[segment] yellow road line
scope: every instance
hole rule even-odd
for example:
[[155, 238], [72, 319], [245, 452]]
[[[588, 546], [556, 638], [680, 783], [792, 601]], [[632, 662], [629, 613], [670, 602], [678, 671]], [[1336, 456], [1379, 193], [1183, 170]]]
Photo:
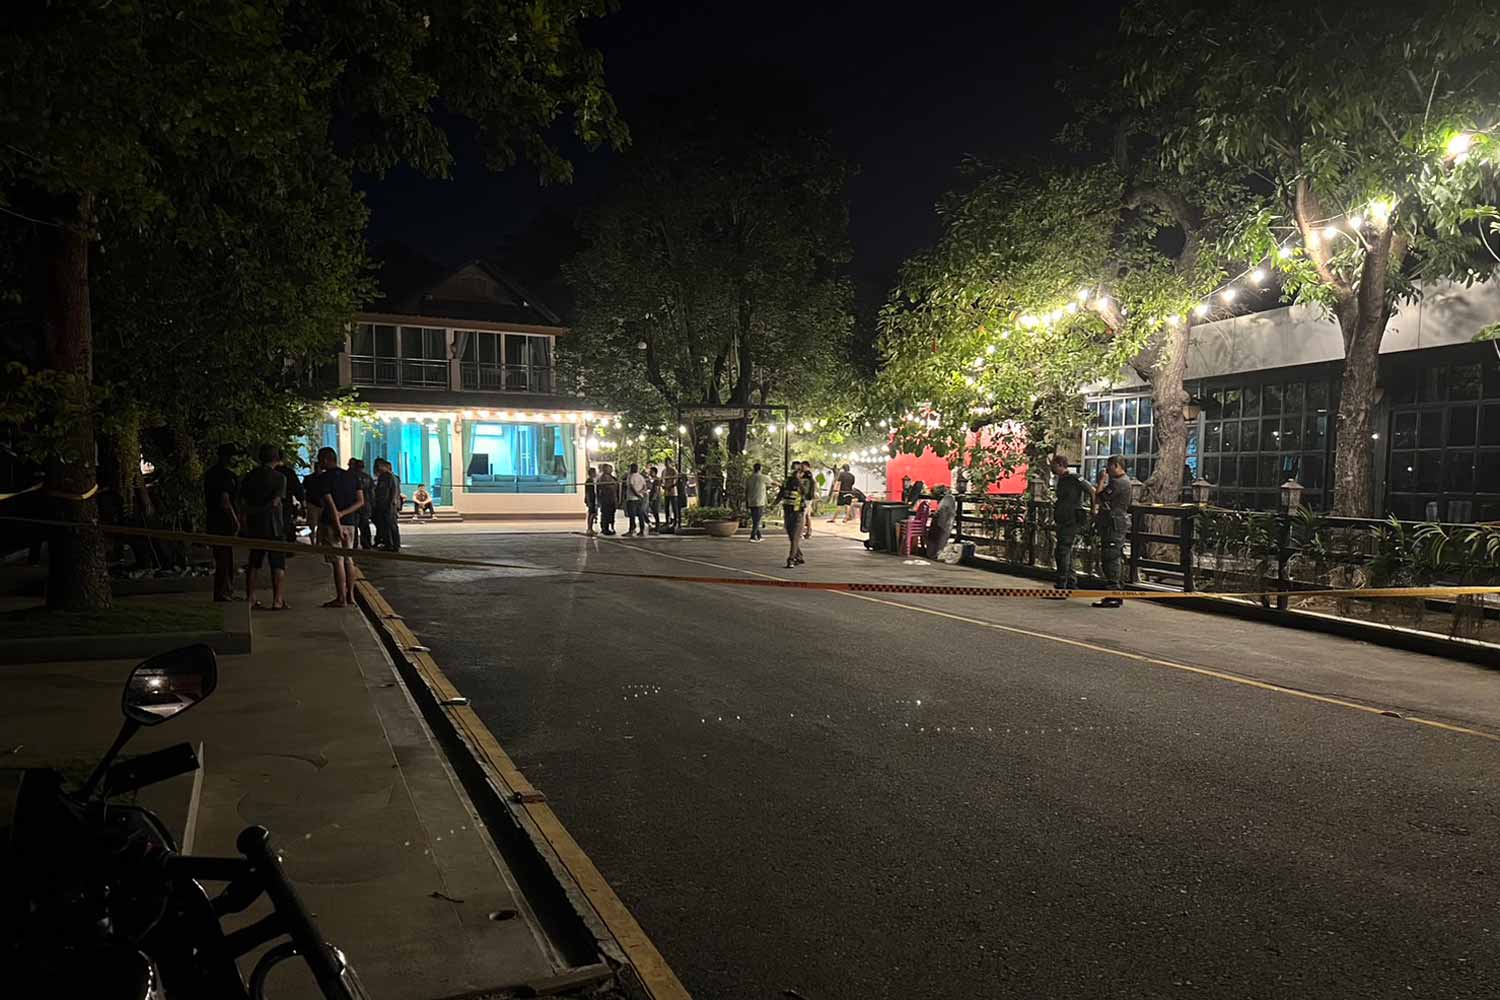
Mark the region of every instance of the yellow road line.
[[[1168, 669], [1194, 674], [1244, 686], [1376, 715], [1396, 714], [1406, 721], [1446, 731], [1500, 742], [1500, 734], [1400, 713], [1394, 710], [1300, 690], [1223, 671], [1111, 648], [1083, 641], [876, 597], [844, 591], [827, 591], [841, 596], [916, 612], [986, 628], [1053, 642]], [[770, 579], [784, 579], [755, 571], [679, 556], [625, 543], [614, 542], [622, 547], [684, 562], [693, 563]]]

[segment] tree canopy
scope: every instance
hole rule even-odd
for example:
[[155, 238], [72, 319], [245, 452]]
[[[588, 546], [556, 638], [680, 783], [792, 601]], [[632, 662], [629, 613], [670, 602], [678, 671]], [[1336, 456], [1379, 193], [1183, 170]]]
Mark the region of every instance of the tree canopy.
[[[740, 406], [788, 401], [803, 404], [822, 395], [847, 366], [851, 295], [843, 267], [849, 259], [845, 189], [847, 167], [822, 126], [798, 114], [746, 109], [710, 89], [687, 102], [663, 107], [620, 169], [618, 182], [585, 220], [586, 248], [567, 268], [577, 299], [577, 319], [563, 357], [581, 392], [648, 425], [675, 426], [677, 406], [685, 404]], [[730, 420], [725, 442], [731, 455], [745, 451], [746, 421]], [[712, 444], [705, 425], [693, 450], [699, 454]]]

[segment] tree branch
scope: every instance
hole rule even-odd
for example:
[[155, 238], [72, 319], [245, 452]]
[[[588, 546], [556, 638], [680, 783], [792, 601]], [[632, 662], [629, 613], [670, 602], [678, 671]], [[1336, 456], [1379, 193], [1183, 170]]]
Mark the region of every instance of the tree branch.
[[1322, 218], [1322, 208], [1305, 175], [1297, 178], [1294, 193], [1294, 213], [1307, 253], [1317, 269], [1320, 278], [1333, 292], [1340, 308], [1346, 308], [1353, 303], [1353, 291], [1348, 282], [1334, 272], [1331, 266], [1332, 255], [1315, 225], [1316, 220]]

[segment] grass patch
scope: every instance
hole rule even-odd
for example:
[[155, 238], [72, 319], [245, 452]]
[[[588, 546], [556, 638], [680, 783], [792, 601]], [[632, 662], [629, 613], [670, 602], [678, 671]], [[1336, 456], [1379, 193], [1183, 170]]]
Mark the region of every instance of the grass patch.
[[19, 639], [127, 634], [223, 631], [224, 615], [222, 606], [211, 604], [121, 601], [108, 610], [83, 612], [55, 611], [37, 607], [0, 612], [0, 639]]

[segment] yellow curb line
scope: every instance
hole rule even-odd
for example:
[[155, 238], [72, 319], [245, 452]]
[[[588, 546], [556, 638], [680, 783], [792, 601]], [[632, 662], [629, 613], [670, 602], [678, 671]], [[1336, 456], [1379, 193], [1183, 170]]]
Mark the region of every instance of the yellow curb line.
[[469, 704], [443, 704], [463, 697], [428, 652], [416, 648], [418, 641], [377, 588], [356, 569], [356, 588], [375, 618], [377, 627], [385, 629], [436, 697], [445, 712], [475, 750], [503, 790], [510, 808], [519, 808], [527, 815], [593, 910], [653, 1000], [691, 1000], [690, 995], [642, 927], [538, 791], [522, 773]]

